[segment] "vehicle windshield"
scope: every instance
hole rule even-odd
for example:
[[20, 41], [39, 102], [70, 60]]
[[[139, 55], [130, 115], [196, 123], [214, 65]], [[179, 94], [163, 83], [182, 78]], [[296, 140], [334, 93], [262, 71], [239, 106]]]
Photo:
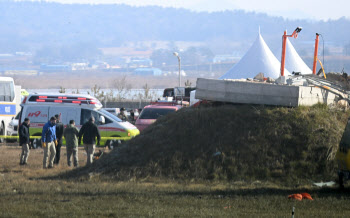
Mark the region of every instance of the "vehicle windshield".
[[0, 81], [0, 101], [9, 102], [13, 102], [14, 98], [15, 98], [14, 87], [14, 83], [10, 81]]
[[161, 116], [168, 115], [166, 114], [171, 113], [176, 111], [175, 109], [163, 108], [146, 108], [144, 109], [143, 109], [139, 118], [140, 119], [156, 119], [160, 117]]
[[122, 120], [113, 114], [109, 112], [104, 109], [100, 109], [99, 112], [105, 116], [110, 118], [118, 122], [122, 122]]

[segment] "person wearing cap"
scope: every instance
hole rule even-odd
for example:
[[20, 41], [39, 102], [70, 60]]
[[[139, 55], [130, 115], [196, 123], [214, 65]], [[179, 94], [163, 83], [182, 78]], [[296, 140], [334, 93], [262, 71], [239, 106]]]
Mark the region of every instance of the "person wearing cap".
[[97, 126], [94, 122], [95, 122], [95, 118], [93, 117], [91, 117], [88, 122], [85, 123], [82, 127], [79, 132], [79, 139], [78, 141], [80, 146], [81, 142], [81, 138], [83, 137], [84, 148], [85, 148], [87, 155], [87, 165], [88, 165], [92, 164], [93, 160], [94, 150], [95, 152], [96, 140], [97, 137], [97, 145], [100, 145], [100, 140], [101, 138], [100, 133]]
[[64, 128], [64, 126], [62, 122], [60, 122], [60, 117], [57, 113], [55, 116], [56, 120], [56, 135], [57, 143], [56, 150], [56, 154], [54, 162], [54, 164], [58, 165], [60, 160], [60, 155], [62, 143], [62, 139]]
[[79, 131], [75, 125], [75, 121], [74, 120], [70, 120], [69, 124], [64, 130], [63, 134], [66, 140], [67, 158], [67, 163], [69, 167], [72, 164], [71, 157], [73, 153], [74, 167], [78, 167], [78, 141]]
[[122, 120], [123, 121], [128, 121], [128, 119], [126, 115], [126, 110], [123, 106], [120, 110], [120, 113], [118, 114], [118, 118]]
[[27, 162], [30, 151], [29, 148], [30, 139], [29, 130], [30, 122], [29, 118], [25, 118], [23, 123], [20, 125], [19, 130], [19, 140], [20, 144], [22, 147], [22, 151], [20, 159], [20, 165], [27, 165]]
[[[44, 125], [42, 133], [42, 146], [44, 149], [43, 168], [53, 168], [53, 164], [56, 152], [55, 146], [57, 146], [56, 133], [56, 119], [55, 117], [51, 117], [49, 121]], [[49, 163], [47, 163], [48, 161], [48, 157], [49, 159]], [[50, 154], [50, 159], [49, 156], [49, 152]]]

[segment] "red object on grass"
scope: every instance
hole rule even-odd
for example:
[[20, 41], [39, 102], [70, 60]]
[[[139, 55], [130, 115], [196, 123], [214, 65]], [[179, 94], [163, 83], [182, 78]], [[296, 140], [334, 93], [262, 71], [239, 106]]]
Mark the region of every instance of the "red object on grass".
[[302, 199], [306, 199], [313, 200], [313, 199], [309, 193], [299, 193], [301, 194], [297, 193], [299, 194], [292, 194], [288, 196], [288, 199], [295, 199], [301, 201]]
[[289, 195], [288, 198], [291, 199], [295, 199], [301, 201], [303, 197], [302, 196], [301, 194], [291, 194], [293, 195]]
[[305, 199], [313, 200], [313, 199], [310, 194], [306, 193], [301, 193], [301, 194], [304, 200]]

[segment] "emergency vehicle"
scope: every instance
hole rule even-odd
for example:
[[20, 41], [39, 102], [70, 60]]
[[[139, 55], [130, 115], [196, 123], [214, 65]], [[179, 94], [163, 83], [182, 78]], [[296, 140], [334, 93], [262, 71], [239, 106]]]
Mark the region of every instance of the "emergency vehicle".
[[[7, 77], [0, 77], [0, 135], [6, 135], [6, 129], [9, 123], [11, 122], [12, 118], [16, 116], [16, 101], [18, 98], [17, 94], [18, 94], [15, 86], [13, 78]], [[0, 138], [0, 142], [4, 142], [4, 138]]]
[[[57, 114], [60, 116], [60, 121], [66, 126], [70, 120], [74, 120], [78, 129], [93, 116], [95, 119], [95, 123], [98, 127], [102, 138], [101, 140], [100, 145], [112, 148], [118, 145], [122, 141], [120, 140], [130, 139], [140, 133], [138, 129], [135, 126], [128, 122], [124, 122], [119, 118], [103, 109], [101, 103], [95, 98], [89, 95], [71, 94], [30, 94], [25, 97], [21, 105], [21, 109], [19, 123], [21, 124], [25, 118], [30, 118], [30, 136], [41, 136], [44, 124], [53, 116]], [[39, 137], [31, 140], [33, 148], [41, 146], [41, 140]], [[121, 139], [109, 138], [103, 138], [104, 137], [121, 137]]]

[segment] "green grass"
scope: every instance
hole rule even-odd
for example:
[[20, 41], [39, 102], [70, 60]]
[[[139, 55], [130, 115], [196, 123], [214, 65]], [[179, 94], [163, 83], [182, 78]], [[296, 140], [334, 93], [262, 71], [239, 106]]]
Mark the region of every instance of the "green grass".
[[[59, 179], [58, 174], [72, 172], [71, 168], [67, 167], [64, 157], [65, 151], [63, 146], [61, 165], [51, 170], [43, 170], [41, 161], [43, 154], [41, 149], [32, 150], [29, 159], [29, 166], [22, 167], [18, 165], [20, 147], [14, 147], [0, 146], [0, 152], [4, 154], [0, 160], [0, 217], [289, 217], [293, 206], [295, 206], [296, 217], [349, 217], [350, 191], [348, 185], [342, 193], [336, 188], [315, 188], [306, 183], [297, 187], [286, 187], [270, 182], [261, 182], [257, 181], [251, 182], [237, 181], [203, 182], [174, 180], [154, 178], [150, 178], [136, 181], [132, 179], [128, 181], [118, 182], [107, 177], [102, 178], [94, 173], [87, 179], [78, 178], [72, 179]], [[287, 199], [288, 195], [307, 191], [312, 195], [314, 201], [304, 200], [300, 202]], [[81, 166], [85, 164], [84, 153], [80, 148], [79, 153]]]
[[230, 184], [224, 184], [217, 187], [213, 184], [190, 184], [147, 182], [104, 182], [100, 181], [86, 182], [70, 182], [50, 180], [39, 180], [29, 183], [5, 183], [7, 187], [1, 186], [0, 210], [2, 217], [85, 217], [89, 216], [100, 217], [145, 217], [149, 216], [156, 217], [206, 217], [210, 216], [217, 217], [269, 217], [273, 216], [285, 217], [290, 215], [293, 205], [296, 209], [296, 217], [333, 217], [337, 216], [342, 217], [349, 215], [350, 211], [348, 205], [350, 201], [348, 192], [342, 194], [333, 189], [312, 189], [308, 192], [314, 197], [314, 201], [304, 200], [300, 202], [287, 199], [289, 194], [305, 191], [304, 189], [291, 189], [271, 187], [258, 187], [251, 185], [241, 187]]
[[[350, 114], [341, 109], [318, 105], [312, 107], [282, 108], [245, 105], [229, 106], [187, 109], [160, 119], [139, 136], [111, 152], [105, 151], [104, 155], [90, 167], [84, 167], [87, 158], [82, 148], [79, 149], [79, 169], [73, 169], [66, 166], [65, 151], [63, 147], [61, 165], [51, 170], [42, 170], [42, 161], [43, 153], [41, 149], [32, 150], [29, 159], [29, 166], [19, 166], [20, 146], [0, 146], [0, 217], [234, 217], [289, 217], [294, 205], [295, 209], [295, 217], [349, 217], [350, 191], [348, 183], [343, 191], [334, 188], [314, 188], [312, 182], [335, 180], [337, 167], [334, 157], [347, 120]], [[304, 200], [300, 202], [288, 199], [288, 194], [309, 192], [315, 201]]]

